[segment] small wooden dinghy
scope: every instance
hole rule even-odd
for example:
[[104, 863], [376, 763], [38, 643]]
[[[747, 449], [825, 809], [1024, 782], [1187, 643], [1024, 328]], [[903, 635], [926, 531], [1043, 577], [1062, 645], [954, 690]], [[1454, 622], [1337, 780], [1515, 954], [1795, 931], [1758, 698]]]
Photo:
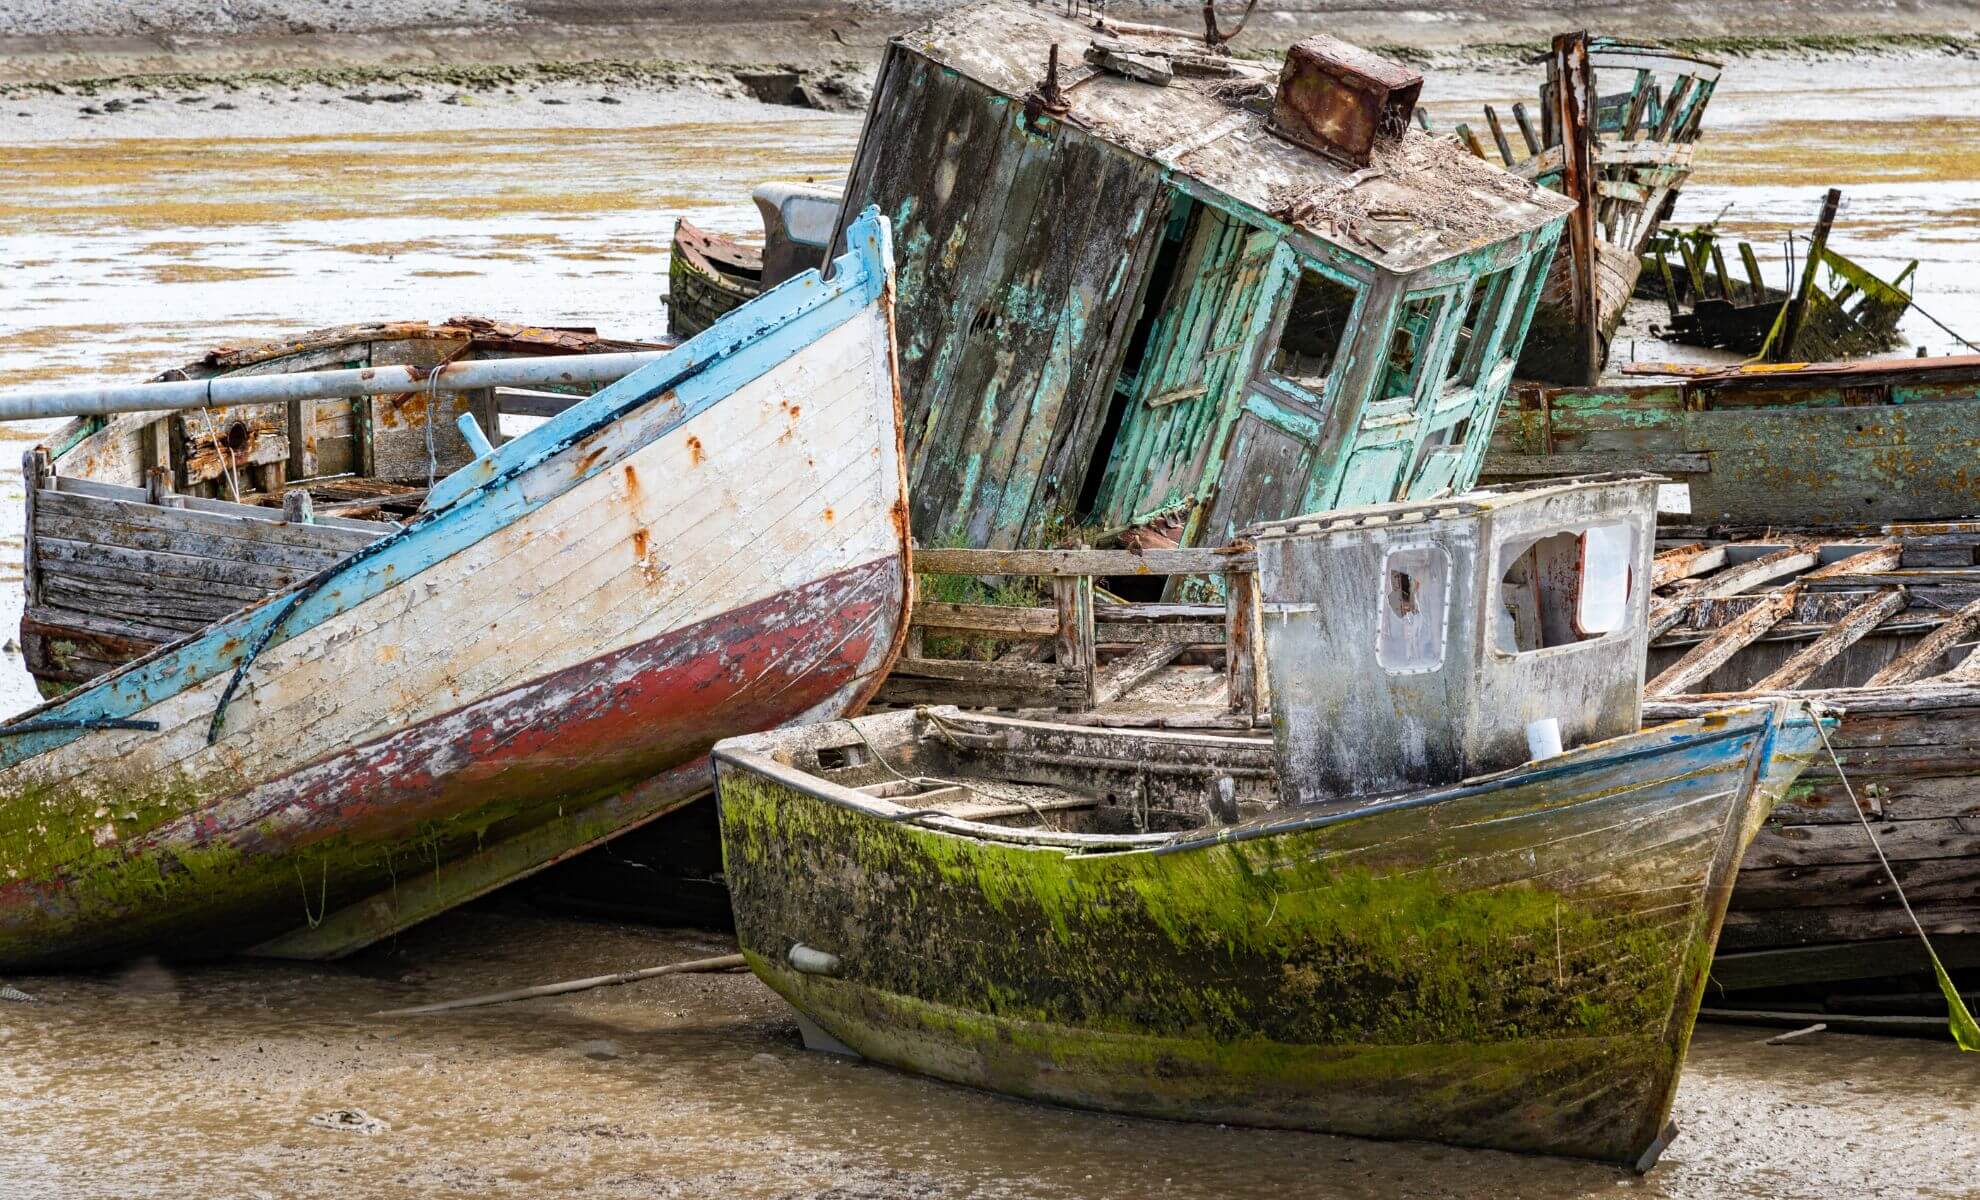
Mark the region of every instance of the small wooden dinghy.
[[[1578, 485], [1333, 514], [1265, 530], [1258, 546], [1277, 740], [1060, 725], [926, 707], [734, 740], [715, 750], [725, 854], [740, 943], [754, 970], [798, 1009], [811, 1042], [949, 1080], [1041, 1100], [1144, 1115], [1578, 1155], [1646, 1168], [1670, 1138], [1669, 1108], [1734, 873], [1746, 843], [1817, 744], [1814, 710], [1798, 700], [1745, 704], [1643, 730], [1638, 724], [1652, 483]], [[1572, 749], [1523, 763], [1534, 720], [1559, 729]]]
[[432, 488], [422, 517], [301, 584], [0, 727], [0, 965], [15, 969], [105, 960], [128, 954], [209, 955], [244, 949], [318, 958], [348, 951], [670, 809], [706, 790], [708, 748], [725, 735], [836, 716], [859, 706], [892, 663], [905, 614], [907, 545], [891, 328], [892, 256], [886, 223], [872, 212], [857, 220], [830, 279], [801, 275], [672, 352], [497, 449], [472, 430], [479, 456]]
[[704, 230], [684, 219], [677, 219], [670, 254], [667, 306], [669, 334], [678, 337], [689, 337], [709, 327], [721, 317], [760, 294], [762, 288], [763, 252], [720, 234]]

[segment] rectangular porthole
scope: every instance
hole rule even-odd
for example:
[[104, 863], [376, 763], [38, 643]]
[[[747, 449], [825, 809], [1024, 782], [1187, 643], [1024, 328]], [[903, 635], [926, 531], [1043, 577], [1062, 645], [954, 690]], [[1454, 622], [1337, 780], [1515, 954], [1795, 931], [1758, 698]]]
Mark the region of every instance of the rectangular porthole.
[[1444, 661], [1450, 580], [1450, 557], [1443, 547], [1430, 545], [1391, 550], [1384, 558], [1384, 585], [1378, 624], [1377, 659], [1386, 671], [1398, 674], [1431, 672], [1440, 668]]

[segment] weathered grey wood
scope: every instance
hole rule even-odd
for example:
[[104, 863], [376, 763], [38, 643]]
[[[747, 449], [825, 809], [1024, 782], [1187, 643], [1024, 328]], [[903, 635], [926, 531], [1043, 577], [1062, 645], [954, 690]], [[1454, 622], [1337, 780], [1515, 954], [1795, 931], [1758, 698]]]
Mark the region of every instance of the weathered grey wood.
[[1647, 470], [1671, 476], [1708, 475], [1712, 468], [1710, 454], [1675, 451], [1630, 451], [1566, 451], [1548, 454], [1489, 453], [1483, 461], [1481, 475], [1486, 478], [1555, 477], [1594, 474], [1620, 470]]
[[1661, 551], [1655, 557], [1653, 564], [1652, 588], [1662, 588], [1678, 580], [1711, 573], [1722, 568], [1726, 562], [1726, 549], [1724, 545], [1707, 546], [1700, 542], [1685, 546]]
[[42, 599], [34, 532], [39, 514], [39, 494], [44, 490], [53, 473], [51, 457], [46, 447], [36, 446], [24, 453], [23, 469], [25, 504], [24, 518], [23, 577], [27, 603], [31, 605], [40, 603]]
[[142, 549], [43, 536], [39, 550], [52, 573], [128, 582], [137, 587], [164, 586], [167, 581], [198, 582], [202, 586], [239, 590], [243, 598], [253, 599], [269, 592], [284, 589], [308, 575], [291, 568]]
[[1188, 647], [1173, 643], [1154, 643], [1142, 647], [1109, 664], [1101, 670], [1095, 685], [1094, 702], [1097, 707], [1120, 700], [1175, 661]]
[[314, 506], [309, 490], [302, 488], [295, 488], [284, 492], [282, 512], [284, 520], [290, 524], [315, 524]]
[[1226, 638], [1226, 685], [1228, 706], [1232, 712], [1255, 715], [1266, 711], [1261, 692], [1261, 669], [1262, 641], [1258, 624], [1260, 613], [1257, 575], [1249, 571], [1230, 575], [1227, 581]]
[[929, 602], [915, 604], [911, 618], [915, 627], [950, 632], [993, 633], [1009, 638], [1051, 638], [1057, 635], [1059, 624], [1056, 612], [1050, 608]]
[[1108, 576], [1216, 574], [1253, 569], [1256, 560], [1247, 549], [1116, 550], [1013, 550], [936, 548], [915, 551], [916, 571], [934, 574], [1054, 576]]
[[[1842, 822], [1794, 826], [1768, 826], [1757, 836], [1743, 861], [1747, 868], [1793, 867], [1851, 863], [1867, 864], [1878, 862], [1878, 847], [1891, 862], [1980, 856], [1980, 826], [1968, 816], [1873, 822], [1869, 825], [1877, 839], [1874, 847], [1861, 824]], [[1974, 919], [1980, 922], [1980, 907], [1975, 907]]]
[[1646, 696], [1661, 698], [1686, 692], [1701, 682], [1738, 652], [1787, 615], [1794, 603], [1791, 589], [1758, 605], [1692, 649], [1648, 684], [1645, 689]]
[[1950, 616], [1931, 634], [1878, 671], [1865, 682], [1865, 687], [1887, 687], [1911, 683], [1935, 673], [1936, 666], [1949, 651], [1980, 627], [1980, 599], [1976, 599]]
[[136, 527], [175, 532], [185, 530], [250, 541], [314, 548], [334, 547], [350, 551], [360, 549], [384, 535], [396, 531], [396, 526], [380, 522], [323, 522], [308, 527], [283, 523], [277, 510], [261, 509], [255, 518], [211, 512], [192, 507], [153, 506], [137, 501], [80, 496], [68, 492], [43, 489], [37, 505], [40, 511], [90, 522], [117, 521]]
[[[1888, 976], [1931, 970], [1930, 962], [1917, 936], [1910, 936], [1841, 945], [1800, 946], [1719, 954], [1712, 964], [1713, 985], [1733, 990]], [[1956, 935], [1936, 940], [1934, 948], [1948, 969], [1980, 968], [1980, 937]]]
[[293, 569], [310, 575], [348, 556], [352, 552], [341, 546], [311, 547], [210, 534], [202, 530], [172, 531], [118, 521], [91, 522], [74, 516], [38, 515], [35, 527], [36, 536], [187, 555]]
[[1184, 647], [1206, 647], [1223, 648], [1227, 639], [1227, 625], [1223, 622], [1165, 622], [1141, 624], [1120, 622], [1100, 626], [1096, 633], [1096, 644], [1105, 646], [1169, 644]]
[[1716, 598], [1735, 595], [1774, 580], [1800, 573], [1818, 565], [1820, 558], [1818, 551], [1809, 547], [1791, 546], [1725, 569], [1703, 580], [1702, 584], [1691, 594], [1691, 598]]
[[1080, 709], [1089, 709], [1095, 705], [1096, 673], [1093, 581], [1090, 575], [1076, 576], [1054, 576], [1052, 582], [1058, 624], [1055, 647], [1056, 660], [1062, 671], [1077, 671], [1080, 682], [1080, 694], [1076, 703]]
[[496, 387], [493, 392], [498, 414], [546, 418], [555, 416], [589, 397], [531, 389]]
[[1951, 683], [1980, 683], [1980, 645], [1968, 651], [1965, 657], [1949, 671], [1943, 673], [1939, 678]]
[[1906, 606], [1906, 593], [1901, 589], [1891, 589], [1865, 601], [1823, 635], [1798, 652], [1779, 668], [1754, 685], [1754, 691], [1790, 690], [1805, 682], [1850, 646], [1860, 640], [1890, 616]]
[[1904, 551], [1903, 543], [1893, 542], [1871, 548], [1809, 571], [1802, 578], [1802, 582], [1851, 578], [1883, 573], [1899, 567]]

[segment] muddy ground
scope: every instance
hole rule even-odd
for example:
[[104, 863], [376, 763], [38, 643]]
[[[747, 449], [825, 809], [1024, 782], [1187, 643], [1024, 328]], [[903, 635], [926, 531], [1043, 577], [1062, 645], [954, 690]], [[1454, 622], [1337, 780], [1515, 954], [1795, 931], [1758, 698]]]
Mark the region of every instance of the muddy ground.
[[[1646, 1178], [1591, 1164], [1442, 1147], [1130, 1120], [1016, 1102], [803, 1050], [782, 1002], [748, 975], [676, 977], [487, 1009], [387, 1020], [365, 1015], [380, 1009], [725, 952], [720, 934], [574, 922], [481, 907], [440, 920], [339, 966], [241, 963], [13, 981], [38, 1002], [0, 1005], [0, 1095], [5, 1095], [0, 1195], [47, 1197], [555, 1197], [887, 1200], [949, 1198], [1313, 1197], [1345, 1200], [1492, 1196], [1504, 1200], [1634, 1196], [1690, 1200], [1972, 1196], [1980, 1173], [1980, 1070], [1946, 1071], [1947, 1046], [1831, 1034], [1768, 1047], [1769, 1030], [1724, 1026], [1700, 1029], [1676, 1105], [1682, 1136]], [[388, 1127], [371, 1135], [311, 1125], [310, 1118], [354, 1108]]]

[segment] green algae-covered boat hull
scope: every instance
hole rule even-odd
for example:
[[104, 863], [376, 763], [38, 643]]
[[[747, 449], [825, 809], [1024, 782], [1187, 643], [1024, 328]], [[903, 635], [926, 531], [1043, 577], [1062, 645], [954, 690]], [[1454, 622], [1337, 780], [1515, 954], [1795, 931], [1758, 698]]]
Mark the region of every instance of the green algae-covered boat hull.
[[[777, 734], [726, 743], [715, 753], [726, 859], [740, 943], [756, 973], [831, 1037], [875, 1061], [1017, 1096], [1134, 1114], [1570, 1154], [1644, 1167], [1664, 1145], [1674, 1088], [1740, 853], [1816, 742], [1806, 708], [1756, 705], [1619, 738], [1467, 785], [1330, 814], [1283, 808], [1211, 833], [1035, 836], [947, 817], [921, 818], [808, 770], [806, 752], [779, 751]], [[861, 733], [893, 764], [916, 760], [913, 727], [976, 728], [988, 760], [1022, 779], [1026, 723], [937, 713], [860, 718]], [[1083, 736], [1138, 739], [1125, 772], [1185, 777], [1215, 738], [1090, 731]], [[1198, 768], [1210, 787], [1229, 763]]]

